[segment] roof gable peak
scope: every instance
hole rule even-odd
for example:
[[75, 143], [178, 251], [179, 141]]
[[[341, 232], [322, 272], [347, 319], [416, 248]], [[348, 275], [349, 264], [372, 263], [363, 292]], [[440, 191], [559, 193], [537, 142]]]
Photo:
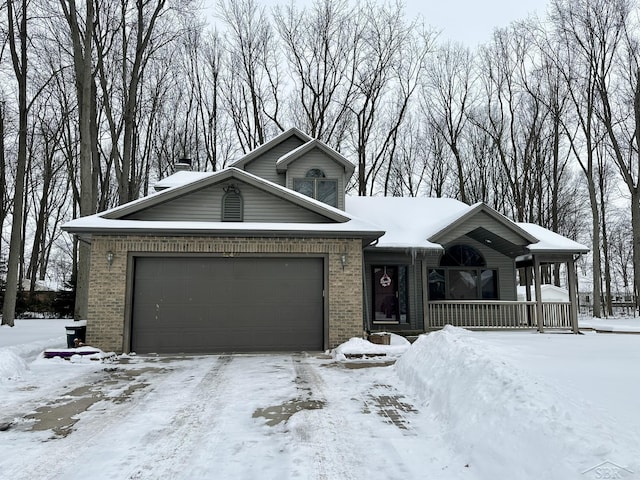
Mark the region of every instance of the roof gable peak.
[[279, 172], [283, 172], [287, 170], [288, 165], [294, 162], [308, 152], [316, 148], [320, 150], [334, 161], [342, 166], [349, 176], [352, 175], [355, 170], [355, 165], [340, 153], [323, 142], [317, 139], [312, 139], [299, 147], [287, 153], [278, 159], [276, 163], [276, 167]]
[[232, 167], [242, 168], [247, 164], [261, 155], [275, 147], [281, 143], [292, 137], [297, 137], [304, 143], [309, 142], [313, 138], [295, 127], [292, 127], [263, 144], [252, 150], [230, 165]]
[[534, 243], [539, 240], [504, 215], [481, 201], [470, 206], [468, 210], [458, 213], [446, 222], [442, 226], [437, 232], [430, 236], [428, 240], [433, 242], [437, 242], [450, 232], [468, 220], [480, 213], [485, 213], [495, 220], [509, 229], [522, 238], [530, 243]]

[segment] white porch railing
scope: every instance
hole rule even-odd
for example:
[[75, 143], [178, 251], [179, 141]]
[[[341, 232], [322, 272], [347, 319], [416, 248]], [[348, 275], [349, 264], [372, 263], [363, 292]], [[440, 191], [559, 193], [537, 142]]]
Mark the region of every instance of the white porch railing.
[[[477, 329], [529, 329], [538, 327], [537, 318], [536, 302], [530, 301], [434, 301], [428, 303], [427, 312], [428, 317], [425, 323], [428, 330], [439, 329], [448, 324], [459, 327]], [[543, 328], [571, 328], [570, 309], [570, 302], [544, 302], [542, 306]]]

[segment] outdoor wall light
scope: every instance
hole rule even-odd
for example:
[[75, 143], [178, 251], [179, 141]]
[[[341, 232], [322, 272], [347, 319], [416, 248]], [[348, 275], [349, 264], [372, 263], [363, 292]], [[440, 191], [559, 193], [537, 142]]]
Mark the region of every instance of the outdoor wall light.
[[344, 269], [347, 263], [347, 257], [346, 253], [343, 253], [340, 258], [342, 267], [344, 271]]
[[109, 269], [111, 268], [114, 258], [114, 254], [112, 251], [108, 251], [106, 254], [106, 259]]

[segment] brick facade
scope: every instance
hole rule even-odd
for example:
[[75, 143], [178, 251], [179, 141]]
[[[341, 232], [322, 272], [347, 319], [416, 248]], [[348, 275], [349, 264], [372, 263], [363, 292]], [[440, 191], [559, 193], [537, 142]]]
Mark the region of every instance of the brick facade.
[[[354, 336], [363, 336], [362, 281], [362, 248], [360, 239], [271, 238], [198, 237], [180, 236], [169, 237], [151, 236], [96, 236], [92, 238], [87, 342], [106, 351], [127, 352], [129, 347], [128, 319], [132, 280], [126, 276], [133, 273], [132, 263], [136, 254], [158, 253], [163, 254], [205, 254], [229, 256], [254, 255], [323, 255], [328, 259], [325, 266], [328, 283], [328, 298], [324, 301], [329, 310], [325, 314], [329, 332], [325, 344], [332, 348]], [[109, 266], [107, 262], [107, 252], [113, 252], [113, 263]], [[343, 268], [341, 258], [345, 254], [347, 261]]]

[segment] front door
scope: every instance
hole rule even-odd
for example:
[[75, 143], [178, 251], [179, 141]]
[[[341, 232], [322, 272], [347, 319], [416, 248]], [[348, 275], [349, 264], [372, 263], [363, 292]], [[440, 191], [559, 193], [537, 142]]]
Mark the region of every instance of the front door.
[[398, 270], [398, 266], [373, 266], [373, 292], [374, 314], [373, 318], [375, 323], [398, 323], [400, 320]]

